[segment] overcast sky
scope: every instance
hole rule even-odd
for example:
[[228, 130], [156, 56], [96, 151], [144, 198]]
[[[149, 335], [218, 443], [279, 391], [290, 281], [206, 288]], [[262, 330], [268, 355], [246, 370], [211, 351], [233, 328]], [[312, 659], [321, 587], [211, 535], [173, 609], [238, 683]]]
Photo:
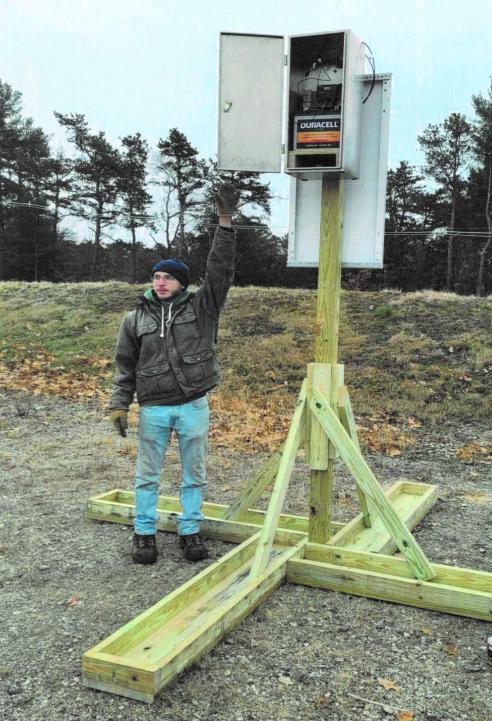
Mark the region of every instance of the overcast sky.
[[[0, 0], [0, 78], [22, 92], [25, 112], [53, 136], [54, 145], [63, 136], [52, 113], [84, 113], [93, 131], [104, 130], [112, 141], [138, 130], [152, 145], [173, 127], [178, 127], [205, 157], [216, 153], [218, 38], [221, 31], [284, 35], [350, 29], [373, 49], [377, 72], [392, 72], [393, 78], [389, 165], [393, 166], [403, 159], [415, 163], [423, 161], [417, 150], [417, 136], [429, 122], [438, 123], [455, 111], [471, 115], [471, 94], [486, 91], [492, 71], [492, 6], [489, 0], [344, 0], [334, 3], [296, 0], [105, 0]], [[281, 201], [275, 206], [274, 225], [286, 224], [287, 202]], [[276, 182], [280, 195], [284, 186]]]

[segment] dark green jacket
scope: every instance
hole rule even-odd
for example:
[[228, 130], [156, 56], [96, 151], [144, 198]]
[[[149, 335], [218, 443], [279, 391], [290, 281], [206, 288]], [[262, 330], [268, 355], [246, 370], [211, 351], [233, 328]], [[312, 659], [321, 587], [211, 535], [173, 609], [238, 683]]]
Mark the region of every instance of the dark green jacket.
[[128, 409], [136, 391], [138, 402], [142, 405], [172, 405], [196, 398], [215, 386], [221, 378], [215, 353], [219, 316], [234, 276], [235, 233], [218, 226], [208, 258], [205, 281], [196, 293], [184, 291], [170, 302], [162, 302], [155, 297], [152, 291], [148, 291], [139, 299], [135, 310], [127, 314], [119, 329], [115, 359], [117, 370], [113, 380], [113, 389], [109, 405], [110, 409]]

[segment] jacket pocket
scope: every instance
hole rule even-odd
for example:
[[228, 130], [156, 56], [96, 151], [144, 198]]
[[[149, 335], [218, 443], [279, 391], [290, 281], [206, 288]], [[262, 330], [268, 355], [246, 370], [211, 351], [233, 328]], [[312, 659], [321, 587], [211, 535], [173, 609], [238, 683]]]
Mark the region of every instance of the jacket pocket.
[[195, 349], [199, 343], [201, 336], [197, 318], [193, 308], [186, 308], [183, 312], [179, 313], [173, 320], [172, 331], [176, 346], [182, 354], [187, 354]]
[[137, 395], [141, 400], [150, 396], [159, 395], [162, 391], [166, 392], [175, 389], [176, 385], [174, 375], [169, 363], [165, 362], [158, 365], [146, 368], [140, 368], [137, 372]]
[[197, 353], [183, 355], [182, 359], [184, 364], [184, 373], [187, 380], [192, 386], [196, 385], [200, 385], [201, 381], [214, 375], [214, 361], [213, 352], [210, 350], [204, 350]]
[[136, 330], [136, 336], [140, 339], [144, 335], [151, 334], [157, 330], [157, 322], [152, 319], [144, 319], [146, 320], [141, 320], [137, 322], [135, 332]]

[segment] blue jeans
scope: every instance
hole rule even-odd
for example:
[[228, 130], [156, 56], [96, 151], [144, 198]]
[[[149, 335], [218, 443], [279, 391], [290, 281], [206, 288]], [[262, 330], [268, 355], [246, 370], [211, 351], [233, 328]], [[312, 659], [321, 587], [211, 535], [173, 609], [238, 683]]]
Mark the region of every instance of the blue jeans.
[[141, 406], [138, 433], [138, 454], [136, 467], [135, 488], [136, 513], [134, 525], [135, 532], [141, 535], [155, 534], [158, 520], [157, 510], [159, 483], [167, 446], [172, 430], [177, 433], [182, 466], [182, 479], [180, 497], [182, 512], [177, 518], [179, 536], [193, 534], [199, 532], [199, 522], [204, 518], [201, 511], [206, 480], [206, 459], [208, 444], [209, 410], [207, 396], [187, 403], [173, 406]]

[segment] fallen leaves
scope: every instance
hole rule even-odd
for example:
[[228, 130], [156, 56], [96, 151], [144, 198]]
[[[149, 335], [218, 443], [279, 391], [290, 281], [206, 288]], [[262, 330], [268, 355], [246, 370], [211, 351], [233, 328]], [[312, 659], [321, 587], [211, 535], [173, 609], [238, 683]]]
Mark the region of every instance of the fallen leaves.
[[414, 713], [410, 711], [404, 710], [399, 712], [398, 712], [396, 716], [397, 721], [412, 721], [413, 718], [414, 720]]
[[116, 455], [121, 456], [127, 457], [133, 460], [136, 459], [138, 451], [137, 445], [132, 443], [125, 443], [122, 447], [116, 450]]
[[461, 460], [465, 462], [475, 462], [492, 463], [492, 448], [479, 444], [474, 441], [472, 441], [461, 447], [456, 450], [456, 456]]
[[401, 691], [401, 687], [397, 686], [395, 682], [392, 680], [379, 677], [378, 676], [377, 682], [378, 680], [378, 684], [382, 686], [385, 690], [389, 691], [390, 690], [397, 692], [395, 693], [400, 693]]
[[46, 350], [33, 346], [16, 344], [12, 346], [14, 354], [13, 360], [0, 362], [0, 386], [23, 391], [28, 387], [31, 393], [54, 395], [70, 400], [76, 400], [90, 398], [97, 398], [105, 402], [107, 398], [107, 393], [103, 388], [104, 381], [110, 376], [112, 371], [108, 369], [111, 362], [105, 359], [93, 358], [87, 358], [84, 364], [88, 369], [93, 368], [96, 373], [81, 372], [80, 368], [68, 370], [62, 365], [56, 365], [55, 357]]
[[220, 392], [210, 395], [211, 421], [210, 437], [215, 447], [233, 448], [237, 451], [247, 453], [255, 453], [259, 451], [274, 451], [282, 444], [287, 434], [293, 409], [291, 399], [281, 398], [266, 401], [262, 396], [251, 396], [247, 398], [240, 396], [230, 396]]
[[[372, 416], [362, 421], [358, 421], [357, 427], [360, 432], [360, 439], [369, 453], [383, 453], [392, 457], [399, 456], [404, 448], [410, 447], [416, 445], [416, 440], [413, 435], [404, 431], [401, 426], [404, 424], [403, 419], [400, 419], [397, 425], [394, 421], [390, 423], [388, 419], [383, 415], [379, 416]], [[412, 418], [408, 420], [407, 425], [412, 429], [420, 427], [418, 421]]]
[[451, 643], [447, 643], [446, 647], [446, 651], [448, 655], [450, 655], [454, 656], [458, 654], [458, 649], [455, 645]]
[[465, 494], [464, 497], [465, 500], [471, 503], [480, 504], [482, 505], [485, 504], [491, 500], [491, 497], [482, 492], [474, 492], [476, 493]]

